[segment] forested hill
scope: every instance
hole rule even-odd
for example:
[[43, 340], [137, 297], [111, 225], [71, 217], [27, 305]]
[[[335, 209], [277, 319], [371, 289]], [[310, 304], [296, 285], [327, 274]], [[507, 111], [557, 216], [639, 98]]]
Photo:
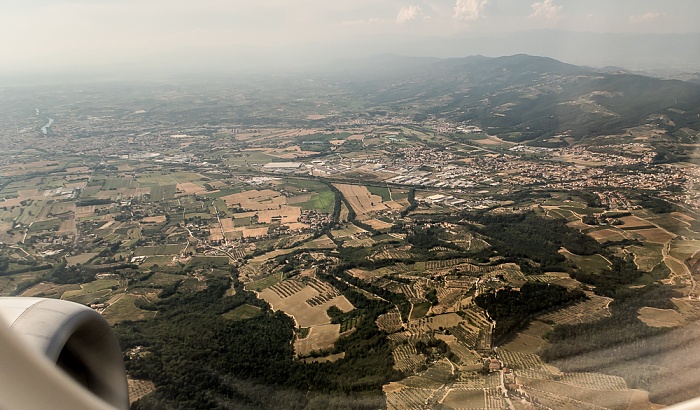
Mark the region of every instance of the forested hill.
[[481, 56], [447, 59], [412, 58], [395, 56], [383, 56], [350, 64], [335, 73], [349, 91], [365, 101], [366, 107], [399, 111], [414, 110], [417, 119], [425, 119], [431, 114], [457, 121], [472, 121], [490, 132], [512, 141], [544, 141], [553, 136], [562, 134], [578, 139], [591, 135], [617, 134], [629, 127], [653, 123], [667, 129], [671, 134], [685, 127], [696, 128], [700, 125], [700, 86], [689, 82], [669, 80], [630, 74], [623, 71], [599, 70], [567, 64], [548, 58], [523, 55], [491, 58]]

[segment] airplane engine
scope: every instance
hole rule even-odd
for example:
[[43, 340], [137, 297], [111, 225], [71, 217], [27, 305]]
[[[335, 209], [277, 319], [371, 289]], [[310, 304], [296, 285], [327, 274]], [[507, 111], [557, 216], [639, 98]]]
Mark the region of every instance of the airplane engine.
[[[0, 388], [0, 408], [40, 408], [42, 402], [32, 402], [32, 400], [44, 400], [52, 406], [43, 408], [115, 408], [123, 409], [129, 407], [128, 390], [122, 353], [111, 327], [101, 315], [88, 307], [68, 301], [41, 298], [8, 297], [0, 299]], [[12, 402], [13, 396], [17, 396], [19, 407]], [[28, 387], [32, 388], [26, 393], [21, 392]], [[74, 398], [79, 401], [70, 402]]]

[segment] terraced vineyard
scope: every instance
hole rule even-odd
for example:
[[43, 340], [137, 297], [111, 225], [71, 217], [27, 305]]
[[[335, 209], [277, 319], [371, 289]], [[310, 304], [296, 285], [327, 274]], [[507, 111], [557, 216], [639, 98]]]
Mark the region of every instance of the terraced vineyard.
[[456, 337], [459, 342], [470, 349], [480, 351], [490, 351], [492, 342], [492, 329], [490, 324], [477, 307], [471, 307], [460, 312], [464, 320], [457, 325], [449, 328], [450, 333]]
[[423, 292], [417, 289], [412, 285], [405, 284], [401, 284], [397, 289], [399, 293], [403, 293], [408, 299], [411, 303], [416, 304], [427, 301], [423, 296]]
[[229, 251], [230, 255], [237, 259], [242, 259], [246, 256], [248, 252], [245, 248], [236, 248]]
[[479, 335], [479, 331], [467, 326], [465, 323], [461, 323], [457, 326], [453, 327], [449, 329], [452, 335], [453, 335], [457, 338], [459, 342], [471, 349], [476, 349], [476, 345], [478, 340]]
[[433, 394], [435, 390], [405, 387], [397, 391], [386, 393], [387, 409], [392, 410], [420, 410], [426, 408], [425, 403]]
[[491, 373], [485, 376], [479, 376], [475, 374], [464, 374], [455, 382], [450, 386], [454, 390], [469, 390], [473, 389], [496, 388], [500, 385], [500, 376], [496, 373]]
[[413, 344], [407, 343], [409, 344], [399, 344], [393, 349], [392, 354], [395, 363], [393, 368], [405, 372], [411, 372], [421, 365], [425, 363], [425, 356], [419, 354]]
[[454, 288], [471, 289], [474, 285], [476, 283], [477, 279], [473, 277], [468, 277], [446, 276], [445, 279], [445, 286], [448, 288]]
[[505, 366], [517, 370], [524, 370], [533, 369], [540, 370], [547, 366], [538, 355], [510, 351], [503, 349], [498, 349], [498, 356]]
[[566, 373], [554, 380], [563, 383], [582, 388], [597, 390], [611, 391], [616, 390], [618, 391], [627, 390], [627, 385], [624, 379], [618, 376], [595, 373]]
[[406, 330], [406, 331], [394, 333], [387, 336], [390, 341], [397, 344], [405, 342], [414, 343], [419, 341], [428, 342], [431, 338], [430, 336], [421, 330]]
[[554, 381], [522, 378], [521, 381], [522, 390], [535, 397], [539, 403], [554, 409], [564, 408], [597, 409], [623, 409], [628, 408], [635, 393], [629, 390], [604, 390], [592, 389], [569, 385]]
[[469, 262], [473, 262], [472, 260], [465, 258], [458, 258], [454, 259], [444, 260], [426, 261], [426, 269], [440, 269], [447, 268], [462, 264], [465, 264]]
[[611, 315], [608, 305], [613, 299], [590, 294], [589, 299], [551, 313], [540, 316], [540, 320], [551, 323], [565, 324], [589, 323]]
[[485, 388], [486, 404], [486, 409], [490, 410], [491, 409], [507, 409], [509, 408], [506, 402], [500, 392], [498, 388]]
[[274, 285], [268, 288], [277, 294], [281, 298], [285, 298], [289, 297], [302, 290], [306, 286], [301, 282], [294, 279], [290, 279]]
[[385, 314], [379, 316], [375, 322], [380, 330], [389, 333], [393, 333], [398, 331], [403, 328], [403, 324], [400, 313], [396, 307], [389, 312]]
[[480, 356], [471, 350], [466, 346], [460, 342], [455, 338], [455, 340], [446, 341], [447, 344], [451, 352], [456, 355], [459, 360], [460, 364], [471, 364], [476, 362], [480, 360]]
[[540, 408], [551, 409], [572, 409], [595, 410], [604, 410], [606, 407], [601, 407], [588, 403], [577, 401], [545, 391], [526, 386], [522, 386], [522, 390], [530, 396], [535, 397]]
[[371, 260], [382, 260], [391, 259], [396, 260], [409, 259], [411, 258], [411, 254], [405, 250], [395, 249], [390, 249], [386, 248], [373, 254], [368, 258]]
[[322, 304], [342, 294], [339, 291], [331, 285], [313, 278], [308, 283], [308, 285], [319, 293], [319, 295], [305, 301], [311, 306], [317, 306]]
[[453, 305], [459, 301], [464, 293], [464, 289], [458, 288], [437, 288], [437, 296], [439, 305], [433, 307], [433, 313], [438, 314], [442, 313], [453, 307]]

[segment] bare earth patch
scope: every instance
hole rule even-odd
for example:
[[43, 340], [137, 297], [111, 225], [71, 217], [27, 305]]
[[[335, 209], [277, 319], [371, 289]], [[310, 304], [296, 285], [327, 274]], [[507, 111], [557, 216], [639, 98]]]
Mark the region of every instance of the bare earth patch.
[[653, 228], [651, 229], [645, 229], [635, 230], [634, 232], [644, 237], [648, 242], [662, 244], [667, 242], [675, 236], [662, 229], [658, 228]]
[[648, 307], [644, 307], [639, 310], [638, 318], [650, 327], [674, 327], [684, 325], [685, 321], [680, 313], [672, 309], [660, 309]]
[[159, 216], [146, 217], [141, 220], [142, 222], [147, 223], [162, 223], [166, 222], [166, 216], [164, 215], [157, 215]]
[[230, 195], [220, 198], [225, 201], [228, 206], [239, 205], [244, 209], [259, 210], [278, 209], [287, 203], [286, 198], [278, 192], [270, 190], [251, 190], [240, 193]]
[[384, 204], [381, 196], [371, 194], [368, 189], [364, 186], [341, 184], [334, 184], [347, 200], [350, 205], [355, 211], [358, 216], [371, 212], [386, 210], [388, 207]]
[[354, 308], [350, 302], [343, 296], [337, 296], [321, 304], [312, 307], [306, 301], [315, 297], [321, 293], [309, 286], [305, 286], [303, 289], [286, 298], [282, 298], [272, 290], [268, 288], [261, 291], [259, 297], [267, 301], [275, 311], [280, 310], [294, 317], [298, 326], [303, 327], [308, 327], [327, 324], [330, 324], [330, 318], [326, 312], [329, 307], [336, 306], [344, 312], [348, 312]]
[[139, 380], [127, 378], [129, 393], [129, 398], [130, 404], [134, 402], [144, 396], [156, 390], [153, 382], [149, 380]]
[[335, 342], [339, 338], [340, 332], [340, 324], [326, 324], [322, 325], [312, 326], [307, 337], [303, 339], [297, 339], [294, 344], [296, 354], [302, 356], [307, 355], [314, 351], [326, 350], [332, 348]]
[[200, 194], [208, 191], [203, 187], [199, 185], [190, 182], [186, 182], [184, 183], [178, 183], [176, 187], [178, 191], [182, 191], [186, 194]]
[[518, 333], [516, 337], [510, 342], [503, 346], [503, 348], [512, 351], [531, 354], [531, 353], [535, 353], [546, 343], [543, 338], [546, 333], [552, 330], [552, 326], [539, 321], [534, 321], [523, 331]]
[[601, 229], [603, 230], [598, 230], [587, 233], [597, 241], [603, 243], [601, 242], [614, 241], [620, 241], [626, 239], [624, 235], [620, 232], [616, 230], [610, 229]]
[[623, 228], [631, 228], [648, 227], [653, 225], [649, 222], [636, 216], [629, 216], [623, 217], [618, 219], [624, 223]]

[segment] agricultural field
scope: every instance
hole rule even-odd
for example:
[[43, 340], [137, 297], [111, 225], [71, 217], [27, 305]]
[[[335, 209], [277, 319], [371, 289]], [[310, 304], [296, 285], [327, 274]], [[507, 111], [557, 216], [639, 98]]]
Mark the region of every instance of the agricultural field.
[[483, 389], [475, 389], [473, 390], [451, 390], [444, 399], [442, 403], [449, 408], [454, 409], [459, 409], [463, 408], [476, 409], [489, 408], [486, 404], [486, 396]]
[[684, 325], [686, 323], [681, 314], [672, 309], [660, 309], [648, 307], [644, 307], [640, 309], [638, 318], [648, 326], [653, 327], [676, 327]]
[[[358, 219], [367, 223], [378, 229], [384, 229], [392, 225], [380, 220], [371, 218], [372, 215], [382, 212], [392, 212], [399, 211], [408, 206], [408, 201], [404, 199], [400, 200], [405, 203], [403, 205], [395, 200], [384, 201], [384, 197], [372, 193], [367, 187], [358, 185], [333, 184], [342, 194], [350, 206], [356, 214]], [[375, 191], [389, 198], [389, 190], [385, 193], [379, 189], [375, 189]]]
[[316, 325], [311, 327], [308, 336], [302, 339], [295, 339], [294, 346], [295, 354], [302, 357], [310, 355], [313, 352], [318, 352], [331, 349], [340, 336], [340, 324], [323, 324], [321, 325]]
[[570, 260], [574, 263], [581, 269], [587, 272], [601, 272], [607, 269], [611, 266], [610, 262], [606, 258], [599, 254], [587, 256], [576, 255], [564, 249], [560, 251], [566, 258]]
[[627, 239], [625, 235], [625, 231], [615, 229], [605, 228], [607, 229], [592, 230], [587, 234], [589, 235], [599, 242], [603, 243], [610, 242], [616, 242], [621, 241]]
[[181, 253], [185, 245], [175, 244], [167, 244], [169, 245], [151, 246], [146, 246], [140, 247], [135, 251], [136, 256], [152, 256], [171, 255], [175, 255]]
[[309, 327], [320, 325], [330, 324], [330, 318], [326, 312], [329, 307], [335, 306], [345, 313], [350, 311], [354, 308], [347, 299], [336, 291], [324, 289], [316, 285], [308, 285], [292, 280], [282, 282], [261, 290], [259, 296], [271, 305], [273, 310], [281, 310], [293, 317], [298, 327]]
[[509, 351], [530, 354], [534, 354], [546, 343], [544, 338], [547, 333], [553, 329], [552, 326], [540, 321], [533, 321], [522, 331], [518, 332], [516, 336], [506, 344], [504, 344], [501, 348]]
[[650, 229], [636, 229], [631, 231], [643, 238], [646, 242], [657, 244], [663, 244], [673, 239], [676, 235], [669, 232], [660, 228], [652, 228]]
[[222, 317], [231, 320], [244, 320], [251, 319], [257, 317], [263, 313], [260, 307], [245, 304], [223, 314]]
[[613, 299], [592, 294], [588, 294], [589, 299], [556, 311], [542, 315], [539, 319], [548, 323], [557, 324], [564, 324], [587, 323], [593, 322], [602, 318], [610, 316], [609, 305]]
[[230, 207], [237, 206], [245, 210], [253, 210], [257, 211], [262, 210], [271, 210], [278, 209], [283, 205], [287, 205], [287, 199], [281, 193], [267, 189], [265, 190], [252, 190], [226, 196], [220, 198]]
[[[572, 386], [573, 385], [553, 381], [521, 377], [519, 379], [522, 384], [525, 391], [531, 392], [544, 404], [550, 406], [546, 403], [558, 404], [553, 408], [563, 408], [562, 404], [573, 407], [572, 401], [586, 403], [590, 405], [608, 408], [627, 408], [638, 399], [639, 392], [632, 390], [605, 390], [605, 395], [601, 395], [601, 390]], [[648, 406], [648, 397], [645, 402]], [[545, 394], [537, 394], [541, 392]]]
[[21, 296], [32, 297], [38, 297], [61, 298], [65, 292], [73, 291], [76, 292], [81, 292], [81, 288], [80, 285], [68, 284], [70, 285], [59, 285], [47, 282], [41, 282], [27, 289], [19, 295]]
[[[555, 367], [542, 358], [566, 362], [552, 353], [557, 348], [571, 352], [570, 339], [601, 342], [603, 353], [627, 354], [620, 341], [634, 338], [634, 348], [648, 348], [646, 335], [690, 325], [700, 318], [696, 289], [699, 240], [695, 193], [681, 191], [698, 177], [686, 164], [656, 164], [650, 134], [669, 142], [679, 132], [626, 130], [623, 135], [582, 138], [565, 135], [547, 137], [553, 148], [541, 149], [525, 142], [526, 135], [514, 130], [477, 131], [479, 116], [454, 111], [449, 99], [411, 92], [399, 102], [363, 97], [334, 79], [334, 93], [320, 92], [314, 81], [289, 77], [280, 96], [255, 83], [216, 88], [222, 95], [191, 94], [190, 84], [169, 92], [161, 83], [148, 98], [134, 100], [117, 87], [106, 104], [94, 104], [95, 93], [81, 93], [79, 103], [68, 103], [70, 93], [33, 96], [25, 101], [44, 101], [59, 119], [49, 138], [37, 138], [37, 116], [23, 117], [21, 103], [3, 123], [33, 143], [25, 153], [9, 138], [0, 176], [0, 294], [60, 298], [91, 306], [116, 327], [122, 342], [148, 345], [149, 360], [126, 363], [130, 370], [144, 374], [171, 368], [162, 358], [178, 357], [179, 365], [218, 369], [221, 380], [234, 380], [225, 398], [207, 385], [195, 370], [130, 384], [138, 407], [179, 407], [169, 394], [196, 388], [191, 407], [226, 406], [228, 398], [241, 396], [248, 407], [275, 407], [252, 396], [268, 391], [229, 369], [259, 369], [276, 384], [271, 398], [303, 383], [299, 406], [324, 408], [353, 399], [379, 398], [364, 407], [399, 409], [452, 408], [508, 408], [552, 408], [650, 408], [645, 392], [629, 390], [627, 385], [652, 389], [663, 371], [675, 368], [654, 357], [645, 357], [630, 377], [610, 357], [582, 364], [591, 368]], [[208, 340], [180, 339], [184, 330], [205, 323]], [[237, 349], [271, 351], [270, 357], [236, 356]], [[560, 76], [545, 76], [548, 90], [568, 86]], [[532, 84], [508, 91], [509, 95], [536, 95]], [[502, 104], [495, 112], [521, 113], [517, 104]], [[626, 378], [594, 373], [605, 365]], [[171, 340], [174, 356], [164, 351], [158, 340]], [[65, 137], [80, 134], [80, 150], [70, 154], [75, 141]], [[413, 87], [411, 82], [397, 82], [399, 94]], [[296, 162], [293, 166], [264, 167], [272, 162]], [[210, 355], [205, 346], [230, 346]], [[16, 101], [12, 90], [5, 103], [10, 109]], [[210, 404], [193, 403], [199, 392]], [[495, 94], [479, 107], [503, 99]], [[640, 179], [651, 188], [636, 192]], [[644, 144], [629, 143], [641, 132]], [[669, 120], [682, 114], [664, 110]], [[584, 346], [590, 354], [600, 346]]]
[[674, 240], [671, 242], [669, 255], [681, 261], [685, 261], [692, 258], [700, 252], [700, 241], [694, 240]]
[[639, 269], [649, 272], [652, 270], [663, 261], [663, 257], [662, 250], [663, 246], [659, 244], [646, 243], [642, 246], [630, 246], [624, 249], [634, 255], [634, 262]]
[[157, 312], [148, 311], [138, 308], [133, 304], [137, 300], [145, 298], [141, 295], [129, 294], [121, 294], [114, 297], [107, 302], [109, 306], [101, 313], [110, 324], [120, 323], [119, 322], [127, 320], [139, 320], [154, 317]]

